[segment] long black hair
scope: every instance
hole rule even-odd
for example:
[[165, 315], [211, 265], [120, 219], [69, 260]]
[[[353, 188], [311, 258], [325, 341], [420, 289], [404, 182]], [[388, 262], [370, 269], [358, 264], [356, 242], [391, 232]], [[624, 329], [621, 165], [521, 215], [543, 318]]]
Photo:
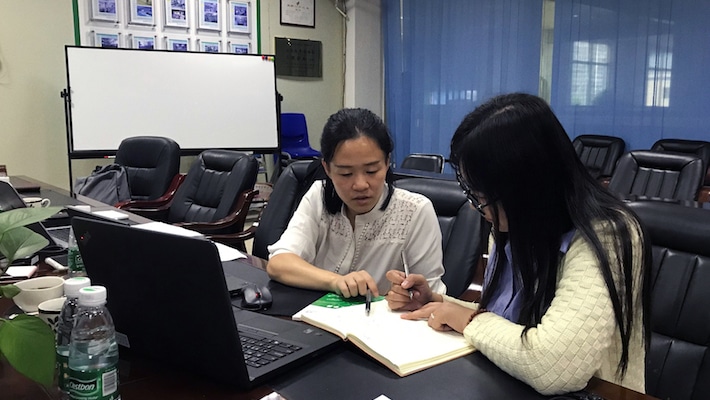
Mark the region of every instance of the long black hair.
[[[384, 154], [386, 163], [389, 158], [393, 149], [394, 145], [385, 123], [375, 114], [367, 109], [355, 108], [345, 108], [331, 115], [324, 126], [320, 142], [322, 155], [324, 163], [330, 163], [334, 157], [336, 149], [341, 142], [365, 136], [376, 142]], [[330, 214], [334, 214], [340, 211], [343, 203], [337, 193], [330, 177], [326, 177], [323, 200], [325, 207]], [[385, 179], [388, 187], [387, 196], [380, 209], [385, 210], [389, 203], [394, 191], [392, 170], [388, 169]]]
[[[518, 323], [525, 325], [524, 334], [540, 322], [555, 293], [562, 235], [574, 229], [589, 242], [596, 256], [612, 302], [616, 322], [622, 341], [622, 352], [617, 372], [621, 377], [625, 374], [628, 363], [629, 345], [635, 310], [634, 304], [642, 303], [644, 336], [650, 338], [649, 301], [650, 246], [635, 214], [591, 176], [578, 158], [568, 135], [546, 102], [540, 98], [529, 94], [514, 93], [495, 97], [478, 107], [464, 118], [452, 138], [450, 160], [470, 189], [483, 194], [487, 200], [501, 206], [507, 216], [508, 232], [502, 233], [497, 230], [499, 216], [497, 207], [490, 207], [493, 212], [497, 259], [502, 261], [506, 239], [511, 245], [514, 272], [522, 281], [522, 303]], [[634, 288], [633, 260], [640, 255], [635, 254], [629, 237], [641, 233], [643, 259], [641, 288]], [[601, 221], [606, 221], [615, 238], [612, 249], [605, 249], [594, 226]], [[500, 269], [497, 262], [492, 268], [489, 287], [495, 287], [500, 279]], [[482, 308], [491, 300], [493, 290], [484, 290], [481, 301]], [[615, 275], [619, 280], [618, 287], [614, 282]], [[611, 261], [609, 254], [617, 254]]]

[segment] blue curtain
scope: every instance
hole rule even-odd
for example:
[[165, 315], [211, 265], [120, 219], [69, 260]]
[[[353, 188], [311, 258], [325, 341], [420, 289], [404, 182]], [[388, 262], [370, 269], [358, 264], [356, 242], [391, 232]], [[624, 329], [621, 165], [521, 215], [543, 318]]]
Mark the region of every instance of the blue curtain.
[[[582, 134], [603, 134], [623, 137], [628, 149], [649, 149], [660, 138], [679, 138], [710, 141], [710, 0], [556, 0], [555, 5], [551, 81], [543, 83], [550, 86], [550, 103], [572, 138]], [[500, 93], [515, 91], [538, 93], [542, 15], [542, 0], [383, 0], [383, 22], [385, 42], [385, 77], [386, 119], [395, 139], [395, 160], [398, 164], [405, 155], [414, 152], [433, 152], [448, 155], [451, 135], [463, 116], [482, 101]]]
[[566, 1], [558, 0], [555, 5], [554, 47], [551, 104], [570, 136], [575, 137], [581, 134], [602, 134], [623, 137], [627, 143], [627, 149], [649, 149], [656, 140], [663, 138], [679, 138], [710, 141], [710, 80], [707, 75], [710, 67], [710, 0], [637, 0], [633, 1], [571, 0]]
[[395, 141], [394, 161], [398, 166], [407, 154], [419, 152], [449, 155], [449, 143], [454, 131], [464, 116], [482, 102], [495, 95], [513, 91], [520, 91], [537, 94], [538, 90], [542, 11], [542, 0], [382, 0], [384, 42], [386, 119]]

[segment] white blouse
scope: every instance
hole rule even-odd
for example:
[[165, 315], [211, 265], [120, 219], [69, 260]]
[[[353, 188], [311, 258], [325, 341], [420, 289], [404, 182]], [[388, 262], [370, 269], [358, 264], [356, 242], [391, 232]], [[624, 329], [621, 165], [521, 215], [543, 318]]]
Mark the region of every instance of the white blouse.
[[334, 215], [328, 213], [323, 204], [324, 181], [316, 181], [304, 196], [281, 238], [268, 248], [270, 257], [282, 253], [294, 253], [313, 265], [342, 275], [359, 270], [366, 270], [377, 283], [379, 292], [383, 294], [389, 290], [390, 284], [385, 275], [389, 269], [404, 271], [402, 258], [403, 254], [409, 265], [409, 272], [424, 275], [435, 293], [445, 293], [446, 287], [440, 278], [444, 274], [441, 230], [431, 201], [423, 195], [396, 188], [386, 209], [382, 212], [380, 208], [387, 195], [386, 186], [378, 203], [370, 212], [356, 216], [354, 230], [343, 209]]

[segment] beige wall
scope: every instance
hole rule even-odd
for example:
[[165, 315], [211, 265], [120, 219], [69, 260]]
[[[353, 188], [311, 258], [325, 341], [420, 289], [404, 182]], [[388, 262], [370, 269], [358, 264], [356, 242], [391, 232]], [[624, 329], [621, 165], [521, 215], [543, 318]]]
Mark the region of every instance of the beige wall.
[[[67, 85], [63, 46], [74, 43], [72, 0], [25, 0], [19, 1], [1, 0], [0, 5], [0, 131], [0, 164], [6, 164], [11, 175], [27, 175], [60, 187], [69, 189], [69, 175], [63, 102], [58, 93]], [[273, 54], [274, 36], [322, 41], [323, 45], [323, 78], [277, 78], [277, 89], [285, 97], [281, 107], [284, 112], [303, 112], [307, 116], [311, 144], [317, 149], [322, 127], [328, 116], [343, 106], [343, 19], [330, 0], [316, 0], [316, 29], [280, 25], [279, 0], [261, 0], [261, 53]], [[72, 160], [73, 177], [88, 175], [96, 164], [106, 164], [105, 160]], [[183, 159], [182, 171], [186, 169], [191, 158]]]
[[63, 102], [58, 93], [67, 85], [64, 58], [64, 45], [73, 43], [73, 17], [71, 0], [26, 0], [22, 1], [0, 1], [0, 72], [0, 129], [2, 138], [0, 144], [0, 164], [6, 164], [11, 175], [28, 175], [59, 186], [68, 187], [68, 171], [66, 137]]
[[261, 44], [262, 53], [274, 54], [274, 37], [280, 37], [322, 41], [323, 78], [277, 77], [277, 90], [283, 95], [284, 99], [281, 105], [282, 112], [301, 112], [306, 115], [310, 143], [313, 148], [319, 149], [320, 135], [324, 124], [329, 116], [343, 107], [344, 41], [341, 15], [336, 10], [331, 0], [316, 0], [316, 29], [280, 25], [279, 0], [261, 0], [262, 17]]

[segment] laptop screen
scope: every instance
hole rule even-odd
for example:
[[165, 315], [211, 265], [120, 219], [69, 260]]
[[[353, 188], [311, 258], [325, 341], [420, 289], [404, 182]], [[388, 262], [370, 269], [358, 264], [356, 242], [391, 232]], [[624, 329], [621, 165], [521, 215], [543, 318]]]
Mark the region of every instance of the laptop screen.
[[[342, 340], [333, 335], [292, 321], [233, 308], [224, 272], [215, 243], [203, 238], [188, 237], [135, 228], [130, 226], [79, 217], [75, 217], [72, 221], [87, 272], [93, 283], [106, 286], [108, 295], [107, 307], [111, 313], [120, 337], [119, 344], [130, 348], [131, 352], [200, 374], [212, 379], [242, 387], [249, 387], [273, 374], [294, 366]], [[241, 328], [244, 323], [251, 327], [253, 332], [274, 335], [283, 340], [293, 340], [302, 350], [263, 368], [247, 367], [237, 327]]]

